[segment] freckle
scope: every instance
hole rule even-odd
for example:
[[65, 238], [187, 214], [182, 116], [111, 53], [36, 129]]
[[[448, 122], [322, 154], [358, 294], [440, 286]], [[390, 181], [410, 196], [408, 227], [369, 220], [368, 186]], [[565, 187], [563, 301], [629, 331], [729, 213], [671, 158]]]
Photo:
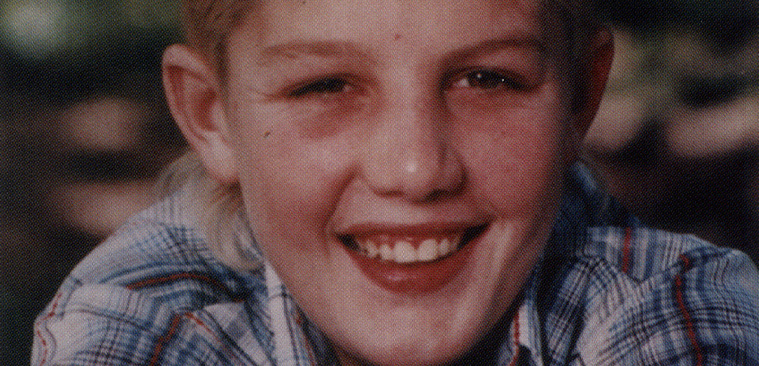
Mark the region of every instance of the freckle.
[[399, 40], [403, 37], [402, 36], [401, 34], [395, 34], [394, 36], [394, 40], [398, 41]]

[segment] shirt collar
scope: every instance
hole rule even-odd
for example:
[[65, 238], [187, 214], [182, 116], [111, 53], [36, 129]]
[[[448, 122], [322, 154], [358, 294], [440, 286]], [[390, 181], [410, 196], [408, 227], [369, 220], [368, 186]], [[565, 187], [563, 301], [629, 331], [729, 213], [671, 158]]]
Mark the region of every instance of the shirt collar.
[[268, 290], [267, 305], [269, 312], [271, 329], [273, 334], [274, 352], [273, 357], [278, 365], [308, 366], [306, 365], [333, 366], [338, 364], [329, 342], [326, 338], [302, 313], [268, 261], [265, 265], [265, 276]]
[[[514, 359], [518, 358], [522, 359], [527, 358], [531, 361], [530, 365], [537, 366], [543, 366], [542, 353], [542, 329], [537, 306], [537, 298], [542, 266], [538, 265], [533, 272], [528, 281], [524, 289], [522, 300], [513, 317], [510, 328], [511, 341], [512, 345], [508, 345], [511, 350], [511, 356], [508, 362], [499, 360], [501, 365], [515, 365], [516, 363]], [[524, 352], [528, 354], [519, 354]]]
[[521, 303], [516, 310], [510, 325], [511, 343], [505, 342], [501, 354], [512, 356], [499, 359], [499, 365], [515, 365], [514, 358], [528, 359], [531, 366], [543, 366], [543, 325], [540, 314], [539, 301], [541, 283], [546, 276], [544, 269], [548, 262], [545, 257], [564, 258], [571, 256], [586, 239], [587, 229], [592, 226], [615, 224], [629, 224], [632, 219], [619, 204], [601, 190], [588, 168], [581, 164], [576, 164], [568, 172], [565, 179], [563, 196], [551, 236], [532, 273], [525, 285]]

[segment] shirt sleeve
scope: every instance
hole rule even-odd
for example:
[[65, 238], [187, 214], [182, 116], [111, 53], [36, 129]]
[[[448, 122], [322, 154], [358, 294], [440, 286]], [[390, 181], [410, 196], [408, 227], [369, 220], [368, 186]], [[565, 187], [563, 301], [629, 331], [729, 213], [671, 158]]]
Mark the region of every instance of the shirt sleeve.
[[609, 315], [602, 318], [595, 317], [591, 311], [587, 319], [589, 331], [580, 336], [578, 343], [581, 364], [600, 365], [759, 365], [759, 317], [756, 311], [759, 306], [759, 276], [753, 263], [742, 253], [731, 251], [697, 250], [681, 254], [673, 267], [632, 286], [622, 286], [615, 297], [623, 300], [609, 312], [599, 311], [594, 313]]
[[166, 333], [167, 328], [166, 319], [169, 315], [150, 299], [127, 289], [105, 284], [79, 286], [69, 283], [62, 288], [45, 311], [38, 317], [34, 330], [35, 336], [32, 353], [32, 365], [150, 365], [162, 333]]
[[[173, 291], [159, 291], [162, 297], [157, 297], [153, 294], [110, 284], [92, 284], [75, 287], [70, 291], [68, 282], [39, 317], [35, 325], [31, 365], [75, 365], [79, 366], [98, 365], [141, 366], [270, 365], [269, 354], [261, 347], [259, 338], [246, 344], [244, 336], [237, 340], [248, 346], [245, 350], [236, 343], [234, 336], [250, 322], [244, 303], [225, 303], [218, 306], [198, 307], [190, 301], [183, 307], [167, 306], [167, 298], [181, 297], [187, 291], [179, 286]], [[227, 329], [218, 319], [226, 320]]]

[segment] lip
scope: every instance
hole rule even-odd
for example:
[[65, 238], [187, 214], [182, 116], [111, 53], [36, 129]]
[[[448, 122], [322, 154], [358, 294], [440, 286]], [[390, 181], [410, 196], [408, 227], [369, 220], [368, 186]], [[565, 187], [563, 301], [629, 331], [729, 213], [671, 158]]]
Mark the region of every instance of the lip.
[[409, 264], [403, 264], [370, 258], [347, 245], [342, 245], [354, 263], [368, 279], [388, 291], [407, 294], [419, 294], [432, 292], [438, 290], [457, 276], [468, 261], [474, 249], [480, 241], [489, 225], [480, 225], [467, 228], [460, 248], [450, 255], [431, 262], [420, 262]]

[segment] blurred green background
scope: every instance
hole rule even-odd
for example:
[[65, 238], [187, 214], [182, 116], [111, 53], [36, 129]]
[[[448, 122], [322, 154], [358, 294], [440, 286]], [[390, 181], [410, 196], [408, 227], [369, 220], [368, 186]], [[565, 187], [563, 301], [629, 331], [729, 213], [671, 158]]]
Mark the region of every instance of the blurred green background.
[[178, 2], [165, 0], [0, 0], [0, 262], [0, 365], [26, 365], [29, 361], [33, 319], [44, 307], [63, 278], [80, 259], [128, 216], [150, 203], [152, 185], [162, 166], [181, 153], [183, 143], [172, 124], [163, 101], [159, 74], [160, 56], [166, 45], [179, 40]]
[[77, 94], [91, 90], [103, 82], [101, 78], [121, 73], [146, 72], [155, 72], [162, 48], [167, 44], [178, 39], [178, 1], [168, 0], [46, 0], [42, 1], [24, 0], [4, 0], [0, 6], [0, 52], [2, 52], [3, 86], [7, 90], [17, 92], [23, 90], [36, 94], [43, 93], [43, 97], [67, 98], [65, 91]]
[[[0, 365], [28, 365], [33, 320], [50, 299], [63, 278], [82, 257], [129, 216], [151, 203], [151, 187], [162, 168], [186, 148], [168, 115], [161, 90], [159, 70], [161, 51], [169, 44], [180, 40], [177, 0], [0, 0], [0, 264]], [[599, 11], [617, 30], [619, 50], [608, 99], [587, 143], [585, 157], [617, 196], [650, 224], [678, 231], [693, 232], [719, 244], [739, 248], [757, 257], [759, 173], [757, 165], [759, 146], [759, 39], [756, 0], [612, 0], [600, 2]]]

